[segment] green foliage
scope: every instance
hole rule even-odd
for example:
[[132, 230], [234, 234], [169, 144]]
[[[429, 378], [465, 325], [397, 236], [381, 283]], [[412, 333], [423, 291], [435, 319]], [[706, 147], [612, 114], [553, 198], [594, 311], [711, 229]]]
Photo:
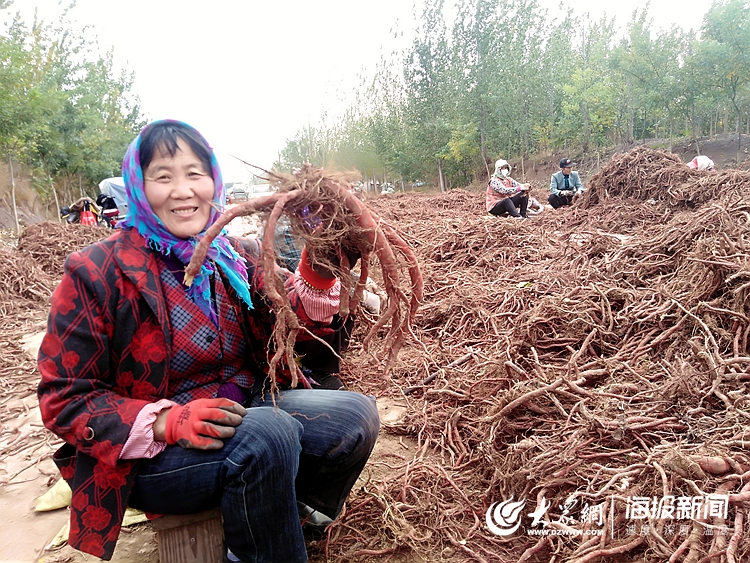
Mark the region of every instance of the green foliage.
[[91, 51], [82, 33], [76, 38], [69, 23], [63, 20], [51, 23], [36, 19], [29, 25], [16, 14], [0, 37], [0, 146], [5, 154], [28, 165], [35, 173], [32, 183], [44, 195], [50, 188], [50, 180], [67, 187], [72, 197], [79, 187], [95, 196], [95, 188], [102, 179], [119, 173], [122, 158], [129, 142], [143, 125], [137, 98], [130, 94], [133, 76], [125, 73], [118, 75], [114, 72], [111, 52], [102, 57]]
[[[677, 28], [655, 31], [647, 10], [635, 12], [623, 31], [605, 16], [596, 22], [568, 11], [563, 18], [552, 22], [536, 0], [455, 0], [455, 5], [445, 6], [443, 0], [425, 0], [412, 44], [391, 60], [383, 60], [372, 82], [362, 85], [356, 107], [330, 131], [318, 131], [314, 139], [303, 129], [286, 147], [290, 154], [298, 154], [307, 136], [313, 145], [304, 150], [327, 155], [327, 162], [345, 167], [356, 167], [367, 177], [429, 180], [435, 186], [443, 176], [450, 187], [484, 175], [497, 157], [509, 159], [560, 148], [572, 154], [597, 151], [600, 147], [660, 137], [699, 136], [715, 132], [719, 126], [739, 131], [750, 128], [750, 12], [747, 0], [715, 0], [706, 15], [701, 36]], [[732, 123], [726, 123], [727, 112], [734, 112]]]
[[699, 55], [703, 61], [704, 68], [716, 78], [717, 84], [736, 111], [738, 122], [741, 118], [742, 106], [746, 105], [750, 83], [750, 11], [747, 0], [722, 0], [714, 2], [704, 21], [704, 38], [699, 47]]

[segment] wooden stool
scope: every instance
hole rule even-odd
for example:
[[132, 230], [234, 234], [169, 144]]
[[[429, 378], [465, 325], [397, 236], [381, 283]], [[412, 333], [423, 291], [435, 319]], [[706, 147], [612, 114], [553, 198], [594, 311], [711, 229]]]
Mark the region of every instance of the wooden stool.
[[160, 563], [222, 563], [223, 555], [223, 532], [220, 508], [215, 508], [204, 512], [186, 515], [167, 515], [157, 518], [151, 522], [154, 529], [156, 530]]

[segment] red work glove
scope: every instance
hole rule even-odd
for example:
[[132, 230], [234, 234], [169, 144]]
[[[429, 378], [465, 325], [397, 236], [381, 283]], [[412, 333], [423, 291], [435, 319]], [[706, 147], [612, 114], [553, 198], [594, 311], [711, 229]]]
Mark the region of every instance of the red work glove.
[[224, 439], [231, 438], [235, 433], [235, 427], [241, 423], [242, 417], [247, 413], [246, 409], [239, 404], [226, 398], [207, 398], [193, 400], [182, 406], [173, 406], [167, 416], [165, 430], [166, 442], [171, 445], [177, 444], [184, 448], [189, 448], [209, 450], [222, 448]]

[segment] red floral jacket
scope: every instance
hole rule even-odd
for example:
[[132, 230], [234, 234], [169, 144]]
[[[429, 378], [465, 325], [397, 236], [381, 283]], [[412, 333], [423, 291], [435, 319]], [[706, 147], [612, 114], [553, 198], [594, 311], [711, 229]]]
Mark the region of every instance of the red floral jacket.
[[[172, 355], [169, 316], [159, 279], [156, 257], [135, 230], [117, 232], [105, 240], [70, 255], [66, 261], [64, 277], [53, 295], [47, 330], [38, 358], [41, 380], [38, 389], [40, 409], [45, 426], [66, 442], [55, 454], [54, 460], [72, 489], [69, 543], [75, 548], [106, 560], [111, 559], [138, 467], [138, 460], [120, 460], [119, 456], [138, 413], [147, 404], [165, 397], [168, 389], [169, 359]], [[250, 341], [251, 357], [247, 359], [248, 367], [257, 378], [267, 374], [267, 345], [273, 324], [270, 306], [263, 293], [263, 278], [259, 263], [260, 252], [256, 241], [234, 241], [234, 246], [247, 261], [254, 309], [245, 308], [230, 287], [228, 291], [242, 313], [243, 330]], [[323, 335], [328, 331], [309, 320], [294, 293], [291, 278], [286, 284], [293, 308], [302, 322]]]

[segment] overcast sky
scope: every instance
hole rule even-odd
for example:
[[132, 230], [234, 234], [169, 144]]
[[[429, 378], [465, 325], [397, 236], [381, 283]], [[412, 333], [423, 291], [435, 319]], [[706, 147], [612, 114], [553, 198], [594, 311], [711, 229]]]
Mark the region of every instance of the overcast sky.
[[[134, 93], [140, 97], [142, 111], [149, 120], [169, 117], [184, 120], [199, 129], [219, 152], [226, 180], [241, 180], [248, 174], [224, 154], [231, 153], [259, 166], [270, 167], [287, 141], [308, 124], [318, 125], [324, 112], [332, 119], [347, 105], [349, 92], [358, 87], [360, 74], [371, 76], [379, 59], [407, 43], [413, 28], [413, 0], [127, 0], [79, 0], [67, 18], [89, 27], [87, 33], [103, 50], [113, 47], [116, 66], [135, 71]], [[685, 29], [698, 29], [710, 4], [704, 0], [656, 0], [648, 10], [657, 28], [675, 24]], [[630, 0], [611, 4], [595, 0], [565, 0], [577, 16], [588, 12], [596, 19], [606, 11], [623, 29], [634, 9], [646, 6], [646, 0]], [[36, 6], [42, 19], [53, 22], [62, 10], [57, 0], [16, 0], [10, 10], [20, 10], [30, 18]], [[558, 0], [540, 0], [553, 19], [559, 12]]]

